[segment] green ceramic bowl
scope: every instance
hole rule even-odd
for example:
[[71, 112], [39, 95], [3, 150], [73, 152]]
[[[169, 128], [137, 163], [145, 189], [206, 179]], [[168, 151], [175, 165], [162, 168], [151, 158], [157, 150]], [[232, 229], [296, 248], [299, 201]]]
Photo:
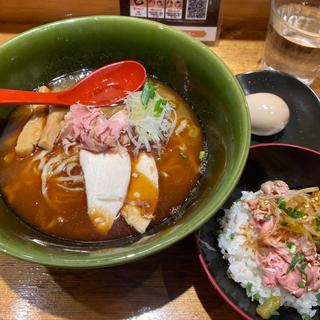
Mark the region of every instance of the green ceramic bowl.
[[[39, 27], [24, 33], [0, 46], [0, 88], [32, 89], [60, 75], [84, 68], [96, 68], [116, 61], [129, 59], [141, 61], [146, 68], [148, 73], [157, 77], [174, 89], [191, 104], [201, 120], [206, 134], [209, 151], [209, 164], [196, 198], [179, 220], [154, 235], [147, 236], [132, 244], [111, 247], [81, 246], [72, 243], [66, 244], [38, 232], [21, 222], [0, 199], [0, 251], [25, 260], [50, 266], [82, 268], [111, 266], [133, 261], [162, 250], [191, 233], [208, 220], [221, 206], [235, 187], [245, 165], [250, 141], [250, 128], [249, 117], [244, 96], [238, 83], [224, 63], [204, 45], [185, 34], [162, 24], [134, 18], [106, 16], [97, 16], [61, 21]], [[11, 108], [0, 108], [1, 117], [6, 118]]]

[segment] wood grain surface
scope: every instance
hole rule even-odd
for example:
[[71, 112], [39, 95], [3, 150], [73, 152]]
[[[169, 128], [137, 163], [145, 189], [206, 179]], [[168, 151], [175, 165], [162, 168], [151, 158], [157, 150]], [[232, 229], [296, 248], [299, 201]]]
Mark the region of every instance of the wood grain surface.
[[[240, 318], [220, 297], [210, 284], [198, 260], [193, 237], [189, 237], [166, 250], [156, 255], [128, 265], [105, 269], [91, 270], [56, 270], [20, 261], [5, 255], [0, 255], [0, 320], [29, 320], [48, 319], [93, 320], [104, 319], [165, 320], [169, 319], [180, 320], [206, 319], [223, 320], [235, 320]], [[246, 26], [241, 28], [236, 23], [223, 29], [218, 45], [212, 48], [225, 62], [234, 74], [259, 69], [265, 32], [265, 26], [260, 29]], [[0, 43], [31, 27], [31, 24], [0, 24]], [[312, 87], [320, 95], [320, 82], [318, 78]], [[17, 1], [6, 2], [7, 6]], [[68, 1], [73, 3], [77, 1]]]

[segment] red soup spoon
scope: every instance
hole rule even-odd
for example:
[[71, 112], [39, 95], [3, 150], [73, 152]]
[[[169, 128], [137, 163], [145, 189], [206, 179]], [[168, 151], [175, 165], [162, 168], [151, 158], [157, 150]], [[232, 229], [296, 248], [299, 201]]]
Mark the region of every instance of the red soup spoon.
[[65, 106], [69, 106], [75, 103], [80, 103], [86, 105], [98, 107], [112, 104], [121, 101], [130, 93], [139, 90], [146, 80], [146, 70], [139, 62], [127, 60], [129, 61], [122, 61], [107, 65], [96, 70], [69, 89], [64, 91], [43, 93], [30, 91], [26, 91], [6, 89], [0, 89], [0, 104], [48, 104]]

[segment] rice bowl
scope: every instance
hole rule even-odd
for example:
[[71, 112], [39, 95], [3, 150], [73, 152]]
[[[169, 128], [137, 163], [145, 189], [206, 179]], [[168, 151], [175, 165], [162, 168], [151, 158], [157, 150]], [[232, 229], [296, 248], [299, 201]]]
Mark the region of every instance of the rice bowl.
[[[313, 308], [319, 304], [317, 297], [320, 291], [312, 292], [306, 292], [300, 297], [296, 297], [288, 292], [278, 285], [272, 288], [266, 287], [263, 282], [263, 272], [257, 261], [255, 250], [251, 247], [246, 245], [248, 237], [258, 239], [255, 228], [250, 228], [250, 212], [246, 204], [247, 201], [254, 200], [263, 194], [262, 190], [254, 193], [244, 191], [240, 200], [236, 201], [229, 210], [225, 210], [225, 214], [221, 221], [222, 231], [218, 238], [218, 244], [224, 257], [229, 262], [229, 266], [227, 272], [230, 277], [244, 288], [248, 297], [253, 301], [255, 300], [262, 304], [271, 296], [275, 296], [280, 297], [281, 302], [281, 306], [292, 307], [296, 309], [301, 315], [303, 319], [308, 319], [314, 316], [317, 312]], [[250, 233], [243, 232], [248, 227], [251, 229]]]

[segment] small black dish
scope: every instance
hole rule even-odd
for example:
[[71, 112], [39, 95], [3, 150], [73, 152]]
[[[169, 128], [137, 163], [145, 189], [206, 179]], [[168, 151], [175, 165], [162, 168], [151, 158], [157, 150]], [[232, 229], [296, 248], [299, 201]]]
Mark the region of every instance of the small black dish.
[[277, 142], [301, 145], [320, 151], [320, 132], [319, 128], [320, 112], [320, 101], [318, 97], [311, 88], [291, 75], [281, 72], [266, 70], [240, 74], [236, 76], [241, 86], [244, 91], [245, 95], [261, 92], [265, 92], [274, 94], [282, 98], [288, 104], [290, 111], [290, 118], [287, 127], [282, 131], [275, 135], [265, 137], [252, 135], [252, 144]]
[[[291, 188], [300, 188], [320, 185], [320, 172], [319, 168], [320, 160], [320, 152], [315, 151], [307, 148], [293, 145], [272, 143], [273, 144], [263, 144], [251, 146], [250, 152], [246, 166], [242, 176], [236, 188], [224, 206], [224, 209], [231, 207], [232, 203], [240, 198], [242, 191], [258, 191], [263, 181], [280, 179], [286, 181]], [[247, 297], [245, 289], [235, 282], [227, 275], [228, 263], [223, 257], [218, 246], [217, 237], [220, 230], [220, 225], [219, 221], [224, 214], [224, 210], [220, 210], [217, 214], [201, 227], [196, 236], [199, 258], [204, 268], [211, 283], [228, 304], [245, 319], [250, 320], [256, 320], [261, 319], [256, 313], [257, 302], [253, 302]], [[301, 316], [292, 308], [287, 309], [283, 307], [279, 310], [280, 315], [270, 319], [278, 320], [301, 320]], [[313, 320], [320, 320], [319, 310]]]

